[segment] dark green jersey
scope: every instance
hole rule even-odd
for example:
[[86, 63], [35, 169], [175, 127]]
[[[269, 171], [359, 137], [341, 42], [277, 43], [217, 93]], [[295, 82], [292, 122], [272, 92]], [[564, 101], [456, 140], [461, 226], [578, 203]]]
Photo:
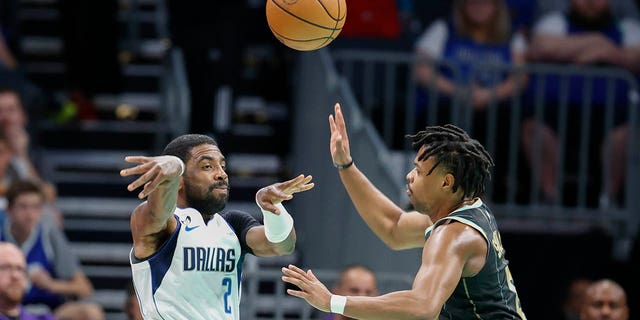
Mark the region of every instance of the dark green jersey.
[[487, 240], [488, 250], [485, 264], [477, 275], [470, 277], [462, 277], [450, 298], [444, 303], [439, 319], [472, 320], [482, 319], [486, 320], [525, 319], [511, 274], [508, 267], [508, 262], [505, 258], [505, 252], [503, 248], [495, 219], [486, 206], [481, 200], [477, 200], [473, 205], [461, 207], [446, 217], [435, 222], [433, 226], [426, 230], [425, 237], [429, 238], [431, 231], [441, 225], [456, 221], [467, 225], [475, 229]]

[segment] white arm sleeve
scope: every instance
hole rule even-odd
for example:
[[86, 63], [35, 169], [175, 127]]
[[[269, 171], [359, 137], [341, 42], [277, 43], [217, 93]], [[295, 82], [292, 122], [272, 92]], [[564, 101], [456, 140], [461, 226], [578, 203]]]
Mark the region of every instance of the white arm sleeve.
[[561, 12], [554, 12], [546, 15], [541, 18], [535, 25], [533, 29], [533, 35], [557, 35], [559, 36], [567, 34], [568, 28], [566, 20]]
[[438, 20], [433, 22], [418, 39], [414, 48], [418, 51], [425, 52], [435, 59], [438, 59], [442, 57], [446, 40], [448, 37], [448, 29], [444, 20]]

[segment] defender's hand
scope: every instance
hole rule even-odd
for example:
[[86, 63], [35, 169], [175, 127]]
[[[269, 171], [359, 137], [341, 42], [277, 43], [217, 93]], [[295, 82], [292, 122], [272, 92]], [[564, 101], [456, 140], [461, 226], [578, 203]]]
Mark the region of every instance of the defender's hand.
[[283, 274], [282, 279], [284, 282], [292, 284], [298, 287], [300, 290], [287, 289], [287, 293], [293, 296], [301, 298], [314, 307], [325, 312], [330, 312], [331, 293], [315, 276], [310, 269], [306, 272], [294, 265], [290, 265], [287, 267], [283, 267], [282, 270]]
[[334, 109], [335, 115], [329, 115], [329, 122], [331, 134], [330, 143], [330, 150], [333, 162], [338, 165], [348, 165], [352, 160], [350, 153], [349, 139], [348, 139], [345, 121], [342, 113], [340, 104], [336, 102]]

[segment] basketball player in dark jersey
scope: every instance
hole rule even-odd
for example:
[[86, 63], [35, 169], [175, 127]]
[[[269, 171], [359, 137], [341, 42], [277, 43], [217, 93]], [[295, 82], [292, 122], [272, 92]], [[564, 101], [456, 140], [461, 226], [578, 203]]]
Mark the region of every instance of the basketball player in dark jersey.
[[407, 194], [416, 211], [406, 213], [380, 192], [355, 165], [351, 157], [345, 122], [339, 104], [335, 104], [335, 116], [329, 116], [331, 134], [330, 151], [343, 183], [356, 208], [369, 227], [390, 247], [396, 250], [419, 247], [423, 249], [421, 265], [410, 290], [399, 291], [375, 297], [361, 297], [332, 295], [310, 270], [304, 271], [293, 265], [282, 269], [284, 281], [297, 286], [299, 290], [288, 289], [289, 294], [305, 299], [308, 303], [322, 311], [336, 313], [359, 319], [483, 319], [488, 320], [527, 319], [522, 311], [494, 217], [481, 199], [494, 162], [481, 144], [461, 129], [452, 125], [429, 127], [410, 137], [417, 152], [414, 162], [415, 166], [407, 175]]

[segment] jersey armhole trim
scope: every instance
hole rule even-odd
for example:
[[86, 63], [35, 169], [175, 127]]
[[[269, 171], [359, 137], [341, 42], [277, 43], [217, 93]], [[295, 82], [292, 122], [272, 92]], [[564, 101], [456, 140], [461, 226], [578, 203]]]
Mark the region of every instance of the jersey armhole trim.
[[[491, 245], [490, 241], [485, 233], [480, 226], [469, 220], [458, 216], [449, 216], [442, 219], [443, 220], [453, 220], [471, 227], [480, 233], [484, 238], [487, 244], [487, 251], [485, 257], [485, 265], [488, 260], [491, 247]], [[463, 277], [466, 278], [470, 278], [468, 277]]]
[[172, 234], [155, 253], [150, 256], [146, 258], [142, 259], [135, 257], [133, 248], [131, 249], [130, 254], [130, 261], [132, 268], [134, 268], [139, 265], [140, 265], [144, 262], [151, 260], [162, 252], [165, 248], [178, 234], [181, 228], [181, 223], [178, 216], [174, 214], [173, 217], [177, 220], [177, 224], [176, 228]]

